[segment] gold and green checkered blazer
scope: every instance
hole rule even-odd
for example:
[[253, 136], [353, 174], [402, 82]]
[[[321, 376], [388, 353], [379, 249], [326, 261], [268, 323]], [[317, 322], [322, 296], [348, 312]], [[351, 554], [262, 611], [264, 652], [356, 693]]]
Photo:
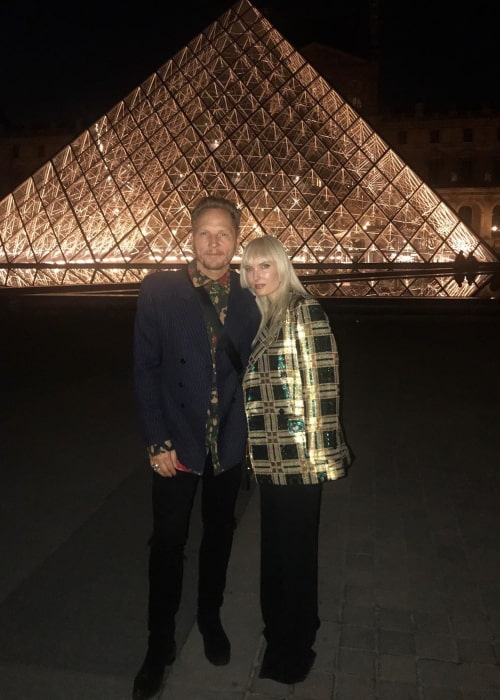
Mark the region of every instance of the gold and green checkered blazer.
[[278, 485], [319, 483], [344, 476], [352, 457], [345, 441], [339, 416], [339, 362], [336, 342], [326, 314], [320, 304], [313, 298], [292, 294], [283, 325], [275, 338], [266, 337], [265, 331], [257, 338], [243, 382], [249, 437], [249, 453], [252, 469], [258, 482]]

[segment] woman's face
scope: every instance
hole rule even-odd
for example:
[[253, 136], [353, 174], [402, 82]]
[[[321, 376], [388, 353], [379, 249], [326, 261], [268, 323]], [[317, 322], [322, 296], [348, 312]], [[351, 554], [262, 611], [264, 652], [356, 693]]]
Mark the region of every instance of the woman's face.
[[262, 258], [257, 257], [246, 263], [244, 267], [248, 284], [251, 290], [258, 296], [267, 296], [274, 301], [280, 285], [280, 281], [276, 263], [270, 259]]

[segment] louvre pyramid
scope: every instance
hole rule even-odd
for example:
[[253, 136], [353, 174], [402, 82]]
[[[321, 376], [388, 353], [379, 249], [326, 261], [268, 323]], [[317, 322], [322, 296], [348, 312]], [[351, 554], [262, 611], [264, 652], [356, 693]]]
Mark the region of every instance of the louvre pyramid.
[[[458, 218], [454, 212], [433, 192], [247, 0], [239, 1], [120, 102], [0, 202], [0, 287], [49, 287], [137, 283], [153, 268], [171, 268], [191, 258], [189, 208], [202, 194], [225, 195], [242, 205], [242, 244], [263, 232], [280, 238], [289, 252], [299, 274], [310, 281], [309, 290], [319, 296], [468, 296], [478, 288], [474, 285], [457, 285], [452, 274], [420, 276], [414, 272], [420, 264], [450, 266], [459, 250], [472, 253], [479, 262], [496, 262], [496, 256]], [[387, 269], [404, 262], [409, 271], [390, 279], [372, 279], [368, 273], [353, 280], [347, 273], [358, 267]]]

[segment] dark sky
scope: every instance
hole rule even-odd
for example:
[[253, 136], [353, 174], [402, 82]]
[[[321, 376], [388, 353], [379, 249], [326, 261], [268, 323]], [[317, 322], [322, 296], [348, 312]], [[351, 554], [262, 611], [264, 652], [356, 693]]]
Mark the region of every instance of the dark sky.
[[[82, 118], [84, 126], [108, 110], [234, 3], [229, 0], [182, 0], [157, 2], [142, 0], [129, 7], [125, 0], [75, 2], [23, 0], [0, 9], [2, 32], [0, 44], [0, 121], [13, 123]], [[297, 49], [314, 40], [366, 57], [377, 57], [381, 65], [381, 97], [384, 103], [411, 110], [414, 104], [421, 101], [438, 109], [500, 107], [500, 50], [495, 44], [496, 27], [489, 3], [477, 2], [464, 9], [448, 0], [423, 0], [417, 4], [391, 0], [303, 0], [255, 0], [255, 4]]]

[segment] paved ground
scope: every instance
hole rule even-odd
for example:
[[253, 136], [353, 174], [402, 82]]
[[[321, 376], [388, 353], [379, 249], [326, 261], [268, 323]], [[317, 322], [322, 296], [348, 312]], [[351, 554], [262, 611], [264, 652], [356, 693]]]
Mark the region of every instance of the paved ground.
[[[348, 477], [325, 488], [321, 529], [320, 599], [322, 624], [317, 641], [317, 660], [308, 680], [291, 687], [257, 679], [262, 647], [258, 592], [258, 490], [241, 491], [236, 537], [223, 616], [234, 647], [231, 665], [217, 669], [206, 662], [194, 620], [194, 590], [199, 522], [196, 510], [187, 550], [185, 594], [179, 620], [180, 656], [166, 677], [160, 700], [431, 700], [500, 700], [500, 437], [499, 306], [463, 304], [463, 313], [436, 304], [433, 315], [419, 303], [405, 310], [397, 304], [349, 306], [333, 303], [330, 311], [341, 353], [345, 429], [356, 458]], [[130, 356], [133, 303], [129, 301], [28, 301], [0, 298], [1, 343], [0, 462], [0, 700], [126, 700], [144, 652], [145, 634], [147, 540], [150, 526], [149, 484], [131, 389]]]

